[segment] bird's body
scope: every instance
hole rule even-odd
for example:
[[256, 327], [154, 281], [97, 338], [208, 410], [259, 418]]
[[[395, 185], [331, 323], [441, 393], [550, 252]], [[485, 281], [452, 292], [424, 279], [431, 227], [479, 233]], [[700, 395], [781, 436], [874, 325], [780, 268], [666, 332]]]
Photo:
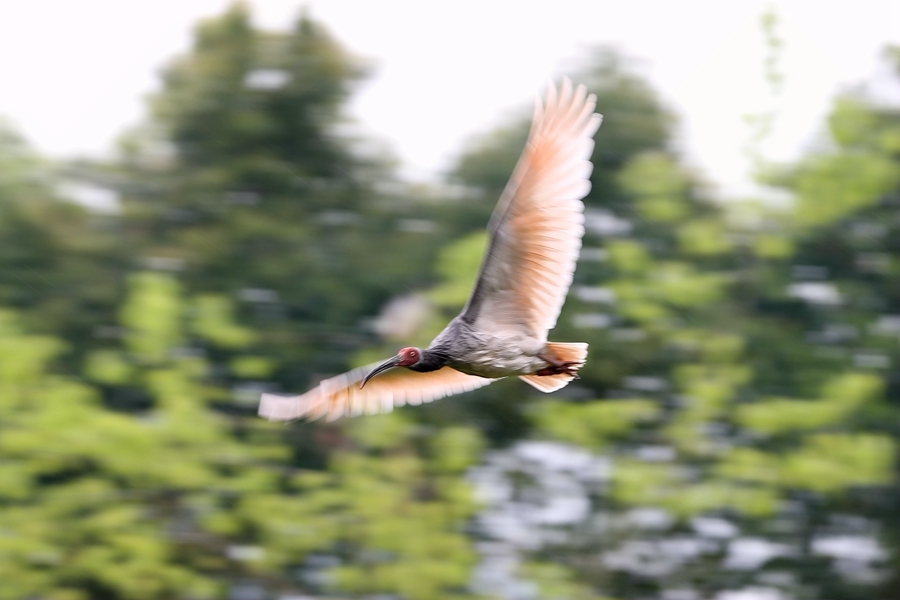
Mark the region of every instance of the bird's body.
[[485, 332], [465, 322], [459, 315], [440, 333], [424, 352], [435, 354], [444, 363], [440, 366], [448, 366], [467, 374], [492, 379], [516, 375], [529, 375], [549, 366], [546, 361], [537, 356], [546, 347], [546, 343], [529, 337], [524, 333], [516, 331], [504, 331], [496, 333]]
[[538, 102], [528, 143], [488, 225], [491, 240], [471, 297], [462, 312], [425, 349], [405, 348], [389, 360], [322, 381], [316, 388], [300, 396], [288, 397], [263, 394], [259, 413], [271, 419], [325, 418], [390, 411], [396, 405], [422, 403], [487, 385], [498, 378], [517, 376], [544, 393], [558, 390], [574, 379], [587, 356], [587, 343], [549, 343], [547, 333], [554, 327], [572, 279], [583, 236], [583, 198], [589, 190], [590, 157], [600, 116], [593, 113], [596, 99], [581, 86], [574, 90], [566, 79], [558, 96], [555, 86], [549, 87], [545, 105]]

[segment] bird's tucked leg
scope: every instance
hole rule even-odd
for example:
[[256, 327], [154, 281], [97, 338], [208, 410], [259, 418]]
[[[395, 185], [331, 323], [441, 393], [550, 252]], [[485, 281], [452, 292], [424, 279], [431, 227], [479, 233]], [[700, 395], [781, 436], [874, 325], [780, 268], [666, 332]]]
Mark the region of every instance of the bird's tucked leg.
[[543, 352], [536, 355], [550, 365], [538, 371], [534, 374], [541, 376], [547, 376], [564, 374], [572, 376], [575, 379], [579, 379], [578, 370], [584, 363], [580, 361], [564, 361], [560, 359], [548, 352]]

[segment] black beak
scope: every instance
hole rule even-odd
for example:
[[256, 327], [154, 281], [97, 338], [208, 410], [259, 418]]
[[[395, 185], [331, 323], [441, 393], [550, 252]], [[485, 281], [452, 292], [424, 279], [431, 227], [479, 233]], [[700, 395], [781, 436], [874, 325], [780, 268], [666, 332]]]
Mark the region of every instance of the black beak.
[[377, 375], [392, 368], [397, 366], [402, 358], [398, 355], [389, 359], [372, 370], [361, 382], [360, 389], [362, 389], [368, 381]]

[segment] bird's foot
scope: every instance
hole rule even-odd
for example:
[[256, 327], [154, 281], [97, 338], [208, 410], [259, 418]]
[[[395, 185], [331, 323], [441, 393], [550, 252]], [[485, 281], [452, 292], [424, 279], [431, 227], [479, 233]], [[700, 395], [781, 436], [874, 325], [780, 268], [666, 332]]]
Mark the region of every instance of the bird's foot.
[[581, 362], [558, 362], [558, 364], [552, 364], [549, 366], [536, 372], [535, 374], [541, 376], [547, 376], [563, 374], [572, 376], [575, 379], [579, 379], [578, 370], [581, 366]]
[[579, 379], [578, 370], [583, 366], [583, 362], [575, 361], [566, 361], [562, 360], [555, 355], [545, 352], [537, 355], [549, 365], [538, 371], [535, 375], [545, 376], [565, 374], [570, 376], [574, 379]]

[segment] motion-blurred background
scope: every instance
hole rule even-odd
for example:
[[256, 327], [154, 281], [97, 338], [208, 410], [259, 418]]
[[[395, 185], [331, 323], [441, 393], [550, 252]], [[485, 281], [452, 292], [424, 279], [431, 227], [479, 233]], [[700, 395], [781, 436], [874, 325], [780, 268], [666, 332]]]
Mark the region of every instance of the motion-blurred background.
[[[195, 2], [168, 26], [154, 19], [175, 3], [59, 3], [1, 11], [0, 177], [0, 600], [304, 599], [895, 600], [900, 597], [900, 372], [900, 57], [897, 7], [888, 2], [846, 2], [840, 10], [795, 2], [722, 8], [726, 3], [585, 7], [558, 1], [526, 14], [519, 5], [453, 3], [429, 12], [421, 4], [335, 2], [312, 4]], [[564, 73], [589, 86], [606, 118], [597, 138], [582, 260], [554, 339], [592, 344], [583, 379], [549, 398], [516, 381], [388, 415], [325, 423], [271, 424], [254, 416], [261, 391], [302, 392], [319, 379], [391, 354], [401, 345], [425, 344], [465, 302], [485, 244], [484, 226], [526, 138], [531, 99], [546, 79]], [[114, 71], [115, 57], [154, 38], [137, 67]], [[364, 54], [365, 48], [398, 57], [402, 69]]]

